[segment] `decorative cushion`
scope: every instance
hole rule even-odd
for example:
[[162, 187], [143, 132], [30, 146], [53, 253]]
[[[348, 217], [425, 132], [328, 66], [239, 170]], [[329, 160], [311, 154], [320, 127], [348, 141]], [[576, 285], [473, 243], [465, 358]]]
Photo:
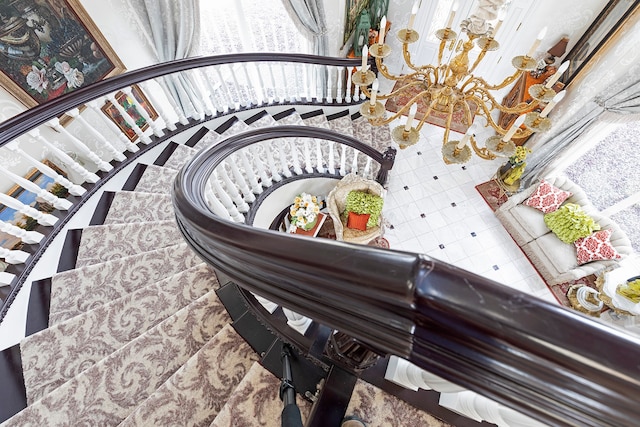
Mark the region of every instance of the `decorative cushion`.
[[366, 231], [367, 225], [368, 220], [369, 222], [370, 214], [358, 214], [354, 212], [349, 212], [348, 214], [347, 227], [353, 229], [361, 230], [362, 231]]
[[592, 261], [601, 260], [608, 260], [619, 259], [622, 257], [611, 244], [610, 239], [612, 234], [612, 230], [606, 229], [594, 233], [589, 236], [579, 239], [574, 242], [577, 252], [577, 261], [579, 265], [585, 264]]
[[556, 187], [542, 179], [538, 187], [528, 199], [523, 203], [526, 205], [537, 209], [545, 213], [556, 211], [566, 199], [572, 195], [572, 193], [567, 191], [562, 190]]
[[379, 225], [380, 219], [384, 201], [380, 196], [363, 191], [354, 190], [347, 193], [345, 208], [345, 213], [353, 212], [359, 214], [369, 214], [370, 216], [366, 227], [373, 227]]
[[568, 203], [558, 209], [544, 215], [544, 221], [547, 226], [559, 239], [568, 244], [575, 242], [577, 239], [589, 236], [596, 230], [600, 230], [600, 226], [578, 205], [573, 203]]
[[519, 204], [510, 209], [511, 214], [516, 223], [516, 227], [526, 240], [523, 244], [527, 242], [549, 233], [549, 229], [544, 221], [544, 215], [539, 211], [523, 205]]

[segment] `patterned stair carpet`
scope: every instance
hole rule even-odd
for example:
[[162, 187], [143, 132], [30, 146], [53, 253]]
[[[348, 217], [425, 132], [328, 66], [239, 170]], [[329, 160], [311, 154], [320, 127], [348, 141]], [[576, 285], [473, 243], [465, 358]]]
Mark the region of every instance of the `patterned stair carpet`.
[[[1, 426], [160, 426], [279, 426], [282, 404], [278, 397], [280, 380], [260, 364], [260, 357], [233, 328], [231, 318], [216, 294], [219, 285], [214, 271], [200, 260], [184, 243], [175, 223], [169, 192], [176, 172], [197, 150], [182, 146], [176, 150], [164, 166], [148, 166], [134, 191], [120, 191], [115, 194], [103, 225], [89, 226], [83, 230], [75, 269], [53, 275], [49, 327], [24, 339], [20, 344], [28, 406]], [[359, 380], [348, 411], [361, 415], [372, 426], [443, 426], [442, 422]], [[389, 136], [373, 130], [364, 120], [353, 124], [347, 115], [329, 123], [324, 115], [314, 115], [306, 120], [307, 124], [332, 128], [356, 135], [367, 130], [366, 139], [380, 145]], [[249, 124], [238, 120], [227, 129], [227, 133], [276, 122], [270, 115]], [[200, 148], [219, 140], [220, 136], [211, 130], [196, 146]], [[312, 404], [298, 395], [303, 420], [309, 417]], [[295, 113], [282, 119], [280, 123], [306, 123]]]

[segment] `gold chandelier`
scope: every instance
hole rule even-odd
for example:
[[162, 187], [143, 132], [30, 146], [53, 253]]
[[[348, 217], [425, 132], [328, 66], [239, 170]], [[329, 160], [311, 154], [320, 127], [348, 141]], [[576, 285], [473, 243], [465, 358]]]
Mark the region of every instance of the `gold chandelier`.
[[[537, 61], [532, 57], [546, 33], [546, 27], [541, 31], [527, 54], [514, 57], [511, 63], [517, 71], [499, 84], [491, 86], [482, 78], [472, 74], [487, 53], [498, 49], [499, 44], [494, 38], [502, 23], [500, 19], [494, 28], [482, 19], [480, 25], [476, 16], [462, 22], [461, 26], [467, 37], [460, 50], [450, 61], [443, 63], [442, 58], [447, 43], [454, 43], [458, 36], [451, 28], [457, 5], [453, 5], [446, 28], [438, 30], [435, 35], [440, 40], [437, 65], [416, 65], [412, 63], [408, 47], [419, 39], [419, 34], [412, 28], [417, 11], [417, 1], [413, 7], [407, 28], [399, 30], [396, 37], [402, 42], [404, 62], [412, 72], [405, 75], [393, 75], [382, 62], [391, 52], [390, 46], [385, 43], [386, 16], [381, 19], [378, 43], [363, 48], [362, 67], [353, 74], [353, 81], [370, 100], [361, 106], [361, 114], [375, 125], [388, 124], [400, 116], [408, 113], [408, 119], [405, 125], [392, 129], [392, 138], [403, 148], [416, 143], [421, 129], [432, 112], [445, 117], [442, 153], [445, 163], [465, 163], [472, 157], [471, 149], [481, 158], [490, 160], [499, 157], [511, 157], [515, 152], [516, 145], [511, 138], [524, 138], [535, 132], [548, 130], [551, 124], [546, 114], [564, 97], [564, 91], [557, 93], [551, 88], [569, 66], [568, 62], [559, 67], [556, 73], [544, 83], [530, 86], [529, 93], [534, 100], [530, 103], [522, 103], [509, 107], [500, 104], [491, 93], [512, 83], [524, 73], [537, 69]], [[482, 116], [498, 135], [488, 138], [483, 148], [479, 146], [474, 137], [475, 125], [472, 126], [475, 114]], [[378, 94], [378, 82], [374, 73], [368, 69], [367, 60], [369, 55], [375, 57], [377, 69], [386, 78], [401, 86], [388, 94]], [[407, 95], [417, 90], [418, 93], [393, 115], [385, 118], [385, 108], [380, 101]], [[468, 128], [461, 140], [448, 140], [454, 114], [462, 115], [462, 124]], [[507, 129], [500, 127], [490, 114], [497, 110], [509, 114], [518, 114], [516, 121]], [[413, 126], [419, 103], [426, 110], [417, 125]], [[469, 53], [476, 46], [481, 50], [474, 63], [470, 66]], [[547, 104], [542, 112], [531, 111], [541, 103]]]

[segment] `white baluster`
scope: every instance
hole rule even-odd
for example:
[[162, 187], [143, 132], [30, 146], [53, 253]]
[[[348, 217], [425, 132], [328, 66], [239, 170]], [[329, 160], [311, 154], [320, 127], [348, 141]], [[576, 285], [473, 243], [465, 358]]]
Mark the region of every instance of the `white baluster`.
[[185, 115], [196, 120], [201, 120], [205, 114], [202, 111], [198, 109], [198, 105], [192, 101], [192, 98], [185, 89], [184, 83], [189, 80], [179, 72], [169, 75], [168, 78], [172, 80], [173, 87], [178, 93], [178, 100], [175, 101], [180, 104], [177, 106], [184, 111], [186, 109]]
[[6, 272], [0, 272], [0, 287], [5, 286], [9, 286], [14, 281], [16, 276], [13, 274]]
[[338, 67], [337, 69], [336, 67], [336, 72], [337, 76], [336, 77], [337, 85], [336, 96], [336, 100], [339, 104], [343, 102], [343, 91], [344, 93], [343, 84], [343, 72], [346, 70], [342, 67]]
[[42, 137], [38, 129], [33, 129], [27, 133], [53, 152], [58, 157], [63, 161], [86, 182], [95, 183], [100, 179], [95, 173], [90, 172], [79, 164], [63, 151], [58, 148]]
[[354, 91], [353, 100], [354, 102], [358, 100], [360, 97], [360, 87], [359, 85], [355, 85], [354, 87]]
[[215, 66], [214, 70], [218, 77], [221, 87], [220, 92], [222, 95], [223, 100], [226, 104], [222, 111], [226, 112], [231, 109], [236, 109], [239, 107], [234, 103], [233, 97], [219, 68]]
[[269, 300], [254, 293], [252, 293], [253, 295], [260, 304], [271, 314], [279, 307], [276, 303], [269, 301]]
[[[170, 120], [165, 110], [162, 102], [158, 98], [155, 94], [156, 94], [157, 89], [152, 87], [150, 81], [139, 83], [145, 93], [160, 116], [164, 122], [165, 126], [168, 130], [173, 131], [177, 129], [173, 120]], [[160, 90], [164, 91], [160, 85]]]
[[68, 200], [60, 198], [45, 189], [40, 187], [35, 183], [8, 170], [2, 166], [0, 166], [0, 174], [4, 175], [24, 189], [35, 194], [39, 197], [59, 210], [68, 210], [73, 204]]
[[20, 227], [14, 225], [10, 223], [0, 220], [0, 231], [21, 239], [21, 241], [27, 244], [36, 244], [40, 242], [44, 236], [44, 235], [36, 231], [28, 231]]
[[[260, 184], [266, 188], [271, 186], [273, 182], [270, 176], [267, 175], [266, 170], [265, 164], [262, 160], [262, 157], [257, 149], [257, 145], [253, 145], [248, 148], [253, 158], [256, 169], [260, 178]], [[267, 146], [266, 152], [268, 158], [270, 155], [270, 151]]]
[[242, 165], [245, 170], [245, 174], [251, 186], [251, 191], [255, 194], [261, 194], [263, 190], [262, 186], [260, 184], [257, 179], [254, 168], [251, 165], [247, 157], [247, 153], [243, 150], [241, 150], [236, 153], [241, 159]]
[[285, 66], [284, 64], [280, 63], [278, 63], [280, 69], [280, 73], [282, 77], [282, 81], [283, 93], [284, 94], [283, 98], [282, 98], [284, 102], [288, 102], [292, 99], [291, 98], [288, 91], [289, 87], [287, 77]]
[[331, 174], [335, 174], [335, 154], [334, 147], [336, 143], [335, 141], [329, 141], [329, 153], [328, 168], [328, 172]]
[[334, 81], [333, 76], [333, 72], [332, 67], [325, 66], [327, 79], [326, 82], [326, 93], [327, 91], [326, 99], [327, 103], [333, 103], [334, 100], [333, 95]]
[[107, 172], [113, 169], [112, 165], [102, 159], [94, 153], [83, 143], [69, 132], [60, 124], [58, 119], [55, 118], [46, 123], [57, 131], [65, 135], [74, 145], [80, 152], [90, 160], [97, 165], [100, 170]]
[[164, 133], [158, 124], [151, 117], [148, 112], [144, 107], [138, 100], [134, 95], [131, 87], [127, 87], [122, 89], [124, 93], [132, 99], [135, 107], [138, 112], [146, 122], [151, 128], [154, 134], [158, 137], [164, 136]]
[[267, 160], [271, 174], [271, 178], [273, 181], [280, 182], [282, 178], [274, 160], [273, 153], [274, 141], [266, 141], [266, 144], [263, 145], [267, 156]]
[[298, 151], [296, 146], [297, 138], [288, 138], [289, 141], [291, 146], [291, 152], [293, 164], [294, 173], [297, 175], [301, 175], [303, 173], [301, 167], [299, 159]]
[[249, 203], [255, 202], [255, 197], [252, 191], [250, 190], [245, 178], [237, 166], [235, 161], [232, 157], [228, 163], [230, 167], [235, 180], [234, 184], [239, 188], [244, 200]]
[[[214, 174], [219, 173], [227, 189], [227, 192], [221, 187], [217, 178], [213, 182], [214, 187], [222, 202], [229, 212], [233, 212], [232, 217], [236, 217], [238, 216], [234, 211], [235, 207], [241, 212], [248, 212], [249, 206], [246, 201], [242, 197], [242, 195], [235, 184], [230, 179], [222, 163], [214, 172]], [[229, 199], [230, 196], [233, 201], [233, 203]]]
[[245, 99], [243, 99], [242, 93], [240, 89], [241, 89], [241, 87], [238, 81], [236, 72], [237, 73], [238, 72], [239, 64], [234, 65], [236, 66], [230, 66], [230, 74], [235, 86], [238, 97], [239, 106], [242, 107], [246, 107], [249, 105]]
[[[477, 393], [474, 393], [474, 406], [481, 419], [497, 426], [505, 426], [507, 425], [501, 415], [500, 407], [504, 406], [497, 402]], [[535, 422], [527, 425], [531, 426], [535, 425]]]
[[40, 172], [49, 177], [66, 188], [69, 192], [71, 194], [75, 196], [80, 196], [87, 191], [82, 187], [73, 183], [50, 167], [32, 157], [18, 147], [18, 143], [15, 140], [4, 146], [8, 149], [20, 155], [30, 164], [40, 171]]
[[[101, 105], [99, 105], [98, 101], [94, 100], [86, 104], [99, 116], [106, 125], [118, 138], [126, 147], [129, 152], [135, 152], [139, 151], [139, 147], [131, 142], [124, 132], [111, 120], [101, 110]], [[102, 100], [104, 104], [104, 97]]]
[[274, 94], [274, 98], [270, 101], [275, 103], [279, 102], [279, 98], [277, 88], [274, 70], [273, 69], [274, 65], [273, 63], [269, 63], [269, 75], [271, 83], [271, 87], [272, 87]]
[[[243, 71], [246, 83], [246, 88], [248, 98], [249, 97], [247, 105], [260, 105], [261, 101], [260, 97], [259, 90], [257, 90], [253, 84], [253, 80], [249, 77], [248, 66], [245, 62], [240, 64], [238, 64]], [[252, 94], [252, 88], [255, 93], [256, 98], [251, 100]]]
[[304, 335], [306, 331], [312, 323], [312, 319], [303, 316], [288, 309], [283, 307], [283, 312], [288, 320], [287, 323], [291, 328], [298, 332], [302, 335]]
[[288, 163], [286, 156], [286, 153], [284, 148], [287, 143], [283, 138], [279, 138], [277, 142], [278, 149], [280, 161], [282, 174], [284, 177], [288, 178], [292, 176]]
[[47, 226], [51, 226], [55, 224], [58, 220], [55, 216], [37, 210], [4, 193], [0, 193], [0, 203], [23, 214], [28, 216], [34, 219], [41, 225]]
[[107, 95], [107, 98], [118, 111], [122, 117], [144, 144], [149, 144], [152, 140], [146, 135], [145, 135], [141, 128], [136, 124], [134, 119], [130, 115], [120, 104], [117, 100], [114, 93]]
[[358, 156], [360, 152], [354, 148], [352, 148], [353, 155], [351, 168], [351, 172], [353, 173], [360, 174], [360, 172], [358, 166]]
[[325, 172], [323, 155], [322, 150], [322, 140], [318, 139], [315, 139], [316, 147], [316, 168], [319, 173], [323, 173]]
[[367, 155], [367, 159], [363, 175], [363, 177], [369, 178], [370, 176], [372, 161], [371, 157], [368, 157]]
[[348, 67], [346, 71], [347, 73], [346, 93], [345, 100], [349, 104], [352, 100], [352, 96], [351, 98], [352, 92], [352, 69]]
[[312, 140], [309, 138], [303, 138], [304, 155], [305, 159], [305, 171], [308, 173], [313, 173], [313, 168], [312, 164], [310, 151], [309, 144]]
[[[216, 96], [216, 92], [220, 90], [221, 82], [218, 81], [213, 84], [212, 79], [207, 76], [205, 71], [201, 70], [200, 71], [203, 75], [201, 79], [207, 87], [207, 91], [209, 99], [212, 105], [216, 110], [217, 113], [219, 114], [224, 112], [225, 105], [221, 105]], [[221, 104], [226, 104], [225, 100]]]
[[343, 144], [341, 144], [341, 150], [340, 169], [340, 175], [345, 177], [346, 173], [346, 150], [347, 146]]
[[204, 115], [213, 117], [214, 113], [211, 102], [209, 101], [210, 97], [210, 93], [208, 89], [208, 85], [204, 85], [200, 75], [199, 70], [188, 70], [186, 75], [188, 79], [192, 84], [192, 85], [189, 89], [195, 105], [199, 105]]
[[269, 99], [267, 89], [264, 83], [263, 72], [268, 68], [265, 64], [261, 63], [254, 63], [253, 66], [258, 82], [260, 90], [256, 89], [256, 93], [261, 93], [262, 101], [260, 101], [264, 104], [269, 104]]
[[[205, 188], [205, 199], [213, 211], [215, 213], [225, 219], [229, 220], [233, 220], [227, 209], [221, 202], [213, 189], [216, 185], [216, 179], [214, 174], [213, 179], [207, 182]], [[233, 204], [231, 203], [235, 212], [239, 213]], [[222, 194], [226, 194], [222, 190]], [[219, 183], [217, 186], [219, 189]], [[243, 218], [241, 214], [240, 217]]]
[[179, 121], [182, 125], [189, 125], [189, 120], [184, 113], [181, 107], [177, 103], [177, 102], [173, 96], [172, 91], [169, 90], [166, 80], [168, 77], [164, 76], [157, 81], [160, 85], [165, 93], [166, 97], [177, 116]]
[[23, 264], [29, 258], [29, 253], [19, 250], [11, 250], [1, 247], [0, 248], [0, 258], [4, 259], [5, 262], [9, 264]]
[[182, 80], [188, 84], [182, 85], [187, 95], [189, 101], [193, 107], [197, 112], [197, 120], [203, 120], [207, 115], [212, 116], [212, 111], [208, 111], [205, 103], [201, 101], [200, 94], [199, 92], [202, 91], [201, 85], [199, 83], [194, 77], [193, 70], [187, 70], [179, 73]]
[[84, 127], [88, 129], [93, 136], [99, 141], [99, 145], [103, 146], [106, 150], [112, 157], [114, 159], [120, 162], [124, 161], [127, 157], [125, 156], [106, 140], [102, 134], [95, 129], [92, 125], [88, 123], [80, 113], [78, 108], [74, 108], [64, 113], [70, 117], [74, 118], [81, 123]]
[[481, 423], [482, 418], [476, 410], [474, 403], [475, 392], [467, 390], [462, 392], [452, 393], [441, 393], [439, 401], [440, 405], [457, 413], [463, 415], [476, 421]]

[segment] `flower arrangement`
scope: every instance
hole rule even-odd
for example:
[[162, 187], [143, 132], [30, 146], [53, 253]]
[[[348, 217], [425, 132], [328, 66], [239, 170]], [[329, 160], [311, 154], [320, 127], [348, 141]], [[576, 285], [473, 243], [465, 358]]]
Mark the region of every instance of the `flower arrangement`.
[[317, 197], [306, 193], [303, 193], [295, 197], [293, 205], [290, 208], [291, 224], [289, 232], [294, 232], [297, 227], [305, 230], [310, 230], [316, 225], [320, 208], [319, 202]]
[[640, 302], [640, 279], [636, 279], [634, 280], [629, 280], [624, 284], [618, 285], [616, 289], [616, 293], [636, 304]]
[[346, 199], [345, 211], [346, 213], [351, 212], [358, 214], [369, 214], [370, 216], [367, 223], [367, 227], [373, 227], [379, 225], [381, 213], [383, 208], [384, 200], [379, 196], [363, 191], [354, 190], [349, 192]]
[[533, 151], [532, 150], [526, 147], [522, 146], [517, 146], [514, 155], [512, 155], [509, 159], [509, 163], [513, 166], [521, 165], [525, 162], [527, 155], [531, 153]]
[[517, 146], [514, 155], [510, 156], [508, 162], [505, 166], [510, 166], [502, 176], [503, 182], [509, 185], [513, 185], [522, 175], [526, 166], [526, 162], [525, 162], [527, 155], [533, 151], [527, 147], [521, 146]]

